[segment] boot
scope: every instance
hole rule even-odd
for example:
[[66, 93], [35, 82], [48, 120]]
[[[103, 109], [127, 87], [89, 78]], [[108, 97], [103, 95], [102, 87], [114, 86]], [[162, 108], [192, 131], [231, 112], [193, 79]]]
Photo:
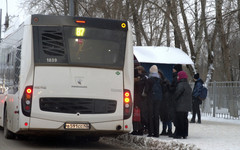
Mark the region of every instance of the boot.
[[137, 131], [134, 131], [130, 133], [133, 135], [137, 135]]
[[172, 135], [172, 131], [170, 129], [167, 133], [167, 135]]
[[168, 135], [166, 131], [164, 130], [163, 130], [160, 135]]
[[169, 133], [169, 137], [173, 137], [177, 134], [175, 133], [176, 131], [175, 129], [174, 133], [170, 134]]
[[190, 123], [195, 123], [195, 120], [191, 119]]
[[143, 130], [138, 130], [136, 135], [143, 135]]

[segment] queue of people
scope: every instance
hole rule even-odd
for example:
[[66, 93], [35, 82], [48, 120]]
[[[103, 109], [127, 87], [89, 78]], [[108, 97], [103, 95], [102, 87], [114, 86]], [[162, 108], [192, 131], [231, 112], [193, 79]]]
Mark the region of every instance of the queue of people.
[[[133, 121], [133, 130], [132, 134], [137, 135], [143, 135], [144, 133], [148, 133], [148, 137], [158, 137], [164, 135], [178, 139], [183, 138], [187, 138], [188, 134], [188, 113], [192, 108], [192, 90], [187, 80], [188, 76], [182, 69], [182, 65], [175, 65], [173, 68], [173, 79], [171, 83], [164, 75], [162, 71], [158, 69], [157, 65], [152, 65], [149, 70], [149, 75], [147, 76], [145, 69], [141, 65], [135, 68], [134, 83], [134, 109], [140, 109], [140, 114], [141, 118], [137, 121]], [[162, 124], [162, 128], [161, 132], [159, 131], [160, 119]], [[175, 132], [172, 131], [172, 123], [175, 127]]]

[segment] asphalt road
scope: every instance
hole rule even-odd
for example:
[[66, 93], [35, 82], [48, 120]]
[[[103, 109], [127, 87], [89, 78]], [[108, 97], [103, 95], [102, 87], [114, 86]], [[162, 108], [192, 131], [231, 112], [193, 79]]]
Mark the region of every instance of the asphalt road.
[[123, 150], [123, 148], [117, 147], [111, 145], [107, 145], [100, 142], [83, 142], [76, 140], [72, 137], [30, 137], [27, 139], [22, 140], [18, 139], [11, 140], [7, 139], [5, 139], [3, 134], [3, 130], [0, 130], [0, 150]]

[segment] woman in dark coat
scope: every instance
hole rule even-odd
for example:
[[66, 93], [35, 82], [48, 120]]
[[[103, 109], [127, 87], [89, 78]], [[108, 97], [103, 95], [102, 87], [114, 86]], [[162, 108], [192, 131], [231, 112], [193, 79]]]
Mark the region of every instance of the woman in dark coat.
[[[159, 137], [159, 110], [160, 102], [162, 99], [162, 95], [161, 80], [160, 76], [158, 72], [158, 69], [156, 65], [154, 65], [149, 69], [150, 75], [149, 73], [149, 77], [146, 83], [146, 90], [148, 105], [148, 114], [149, 118], [148, 123], [148, 137]], [[158, 91], [155, 91], [155, 89], [158, 89]], [[157, 87], [159, 88], [156, 88]]]
[[191, 111], [192, 105], [192, 90], [188, 82], [187, 77], [188, 77], [186, 73], [184, 71], [180, 71], [179, 73], [178, 71], [178, 82], [176, 91], [174, 95], [174, 99], [176, 102], [176, 115], [175, 126], [176, 128], [175, 135], [172, 137], [177, 139], [182, 138], [187, 138], [188, 134], [188, 112]]
[[165, 78], [164, 74], [160, 71], [159, 72], [160, 76], [162, 80], [161, 85], [162, 85], [163, 97], [162, 101], [160, 103], [160, 110], [159, 108], [160, 119], [162, 122], [162, 131], [160, 135], [171, 135], [172, 133], [172, 121], [170, 117], [170, 110], [169, 112], [170, 106], [170, 100], [171, 96], [170, 89], [170, 82]]
[[[173, 77], [172, 82], [170, 86], [170, 93], [171, 93], [169, 105], [169, 111], [170, 119], [173, 123], [174, 127], [175, 126], [175, 122], [176, 106], [176, 102], [174, 100], [174, 93], [175, 93], [178, 81], [177, 76], [178, 76], [178, 72], [182, 71], [182, 65], [180, 64], [176, 64], [173, 68]], [[173, 134], [169, 134], [169, 137], [173, 137], [175, 133], [175, 130]]]
[[147, 114], [146, 116], [147, 109], [145, 104], [143, 104], [147, 102], [145, 102], [145, 98], [142, 95], [144, 87], [145, 87], [145, 83], [147, 79], [146, 73], [144, 67], [141, 66], [137, 66], [134, 71], [135, 71], [134, 74], [134, 108], [139, 108], [140, 110], [140, 121], [133, 121], [133, 130], [132, 134], [135, 135], [143, 135], [143, 131], [145, 127], [146, 129], [147, 119]]

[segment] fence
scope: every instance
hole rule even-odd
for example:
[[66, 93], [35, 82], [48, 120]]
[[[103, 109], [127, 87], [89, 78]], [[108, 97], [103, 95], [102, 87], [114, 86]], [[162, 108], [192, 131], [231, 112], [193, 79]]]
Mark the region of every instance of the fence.
[[240, 119], [240, 81], [237, 81], [233, 82], [210, 82], [207, 87], [208, 87], [208, 96], [206, 100], [203, 103], [201, 107], [203, 116], [204, 115], [209, 115], [214, 117], [218, 117], [232, 119]]

